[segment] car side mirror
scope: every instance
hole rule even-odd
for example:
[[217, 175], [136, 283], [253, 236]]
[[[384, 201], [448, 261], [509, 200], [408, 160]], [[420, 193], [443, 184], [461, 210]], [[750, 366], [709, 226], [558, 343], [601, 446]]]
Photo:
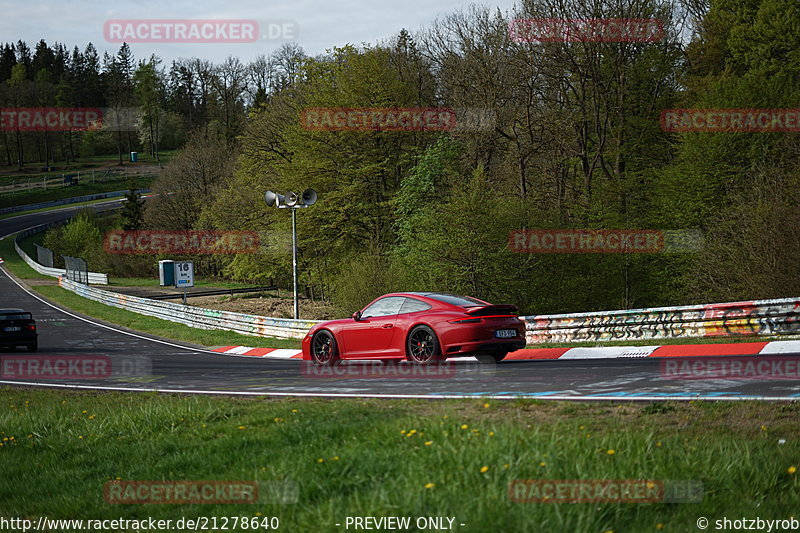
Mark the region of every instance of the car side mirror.
[[362, 317], [362, 315], [361, 311], [355, 311], [357, 312], [353, 313], [352, 318], [356, 321], [360, 321]]

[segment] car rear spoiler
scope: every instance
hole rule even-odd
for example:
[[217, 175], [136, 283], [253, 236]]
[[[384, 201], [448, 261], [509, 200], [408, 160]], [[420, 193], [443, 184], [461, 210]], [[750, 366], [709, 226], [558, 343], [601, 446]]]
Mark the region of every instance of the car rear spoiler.
[[519, 312], [518, 308], [513, 305], [501, 304], [503, 305], [491, 305], [467, 309], [466, 312], [469, 315], [478, 317], [493, 316], [517, 316]]

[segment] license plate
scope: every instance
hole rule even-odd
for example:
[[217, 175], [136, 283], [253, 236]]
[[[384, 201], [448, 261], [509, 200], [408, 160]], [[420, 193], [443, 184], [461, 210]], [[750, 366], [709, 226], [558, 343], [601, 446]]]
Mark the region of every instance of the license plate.
[[10, 327], [6, 327], [5, 326], [4, 331], [8, 332], [21, 331], [21, 327], [17, 326], [14, 326]]
[[512, 329], [507, 329], [509, 330], [497, 330], [495, 333], [496, 337], [501, 338], [512, 338], [517, 336], [517, 331]]

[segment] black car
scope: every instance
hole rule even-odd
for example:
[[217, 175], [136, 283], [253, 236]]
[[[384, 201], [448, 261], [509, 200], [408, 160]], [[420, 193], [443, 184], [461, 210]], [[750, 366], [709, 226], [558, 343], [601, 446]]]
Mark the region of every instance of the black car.
[[36, 351], [38, 347], [38, 337], [35, 322], [31, 313], [20, 309], [0, 309], [0, 347], [5, 347], [14, 348], [20, 345], [24, 345], [32, 352]]

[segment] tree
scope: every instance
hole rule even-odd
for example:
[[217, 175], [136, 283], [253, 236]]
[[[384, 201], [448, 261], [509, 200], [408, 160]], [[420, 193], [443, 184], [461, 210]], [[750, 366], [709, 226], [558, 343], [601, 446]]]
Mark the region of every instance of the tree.
[[120, 219], [122, 230], [138, 230], [142, 228], [144, 220], [145, 208], [145, 201], [138, 192], [134, 184], [131, 182], [128, 187], [128, 191], [125, 195], [126, 202], [124, 203], [120, 212]]

